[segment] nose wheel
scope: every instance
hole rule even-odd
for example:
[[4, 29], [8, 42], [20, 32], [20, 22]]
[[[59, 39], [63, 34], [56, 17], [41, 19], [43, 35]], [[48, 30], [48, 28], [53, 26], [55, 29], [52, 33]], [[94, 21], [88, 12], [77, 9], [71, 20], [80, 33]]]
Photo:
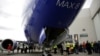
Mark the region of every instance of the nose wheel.
[[43, 52], [42, 56], [52, 56], [50, 48], [45, 48]]
[[42, 56], [53, 56], [49, 53], [43, 53]]

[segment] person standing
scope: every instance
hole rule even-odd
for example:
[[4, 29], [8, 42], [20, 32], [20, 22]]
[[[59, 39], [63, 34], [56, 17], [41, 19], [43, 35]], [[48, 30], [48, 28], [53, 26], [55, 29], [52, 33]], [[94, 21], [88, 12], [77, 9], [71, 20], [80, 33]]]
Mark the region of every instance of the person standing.
[[79, 52], [79, 43], [77, 41], [75, 44], [75, 53], [78, 54]]
[[94, 45], [94, 52], [97, 53], [98, 53], [98, 44], [95, 40]]
[[83, 42], [82, 47], [84, 53], [86, 53], [86, 44], [87, 43]]
[[58, 53], [57, 52], [57, 45], [54, 45], [54, 54]]
[[98, 41], [98, 52], [100, 55], [100, 41]]
[[17, 53], [19, 53], [20, 47], [18, 45], [17, 49]]
[[26, 46], [24, 52], [27, 53], [27, 49], [28, 49]]
[[69, 56], [70, 52], [69, 54], [70, 43], [68, 41], [66, 44], [66, 51], [68, 54]]
[[8, 53], [9, 55], [10, 53], [10, 52], [12, 49], [12, 45], [10, 44], [9, 43], [7, 47]]
[[87, 41], [86, 46], [87, 51], [89, 55], [92, 54], [91, 48], [91, 44]]
[[64, 41], [62, 44], [62, 47], [64, 55], [66, 55], [66, 46]]

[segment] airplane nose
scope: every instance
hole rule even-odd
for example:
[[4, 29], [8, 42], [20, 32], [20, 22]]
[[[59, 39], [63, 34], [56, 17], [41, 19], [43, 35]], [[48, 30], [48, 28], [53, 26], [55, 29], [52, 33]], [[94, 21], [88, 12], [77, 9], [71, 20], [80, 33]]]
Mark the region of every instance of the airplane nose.
[[[50, 39], [48, 40], [52, 41], [51, 37], [53, 36], [53, 38], [56, 38], [59, 34], [60, 33], [63, 31], [64, 31], [64, 29], [69, 27], [74, 20], [82, 6], [85, 1], [86, 0], [76, 0], [78, 1], [74, 0], [38, 0], [38, 1], [35, 8], [34, 8], [31, 16], [30, 17], [28, 23], [27, 21], [26, 29], [28, 30], [30, 38], [35, 42], [38, 42], [39, 40], [40, 35], [42, 30], [42, 28], [46, 28], [50, 27], [50, 33], [44, 32], [46, 33], [46, 37], [47, 39], [47, 35], [50, 34], [49, 37]], [[54, 31], [58, 29], [62, 31], [61, 32], [57, 31]], [[51, 29], [51, 28], [55, 28], [53, 29], [55, 30]], [[43, 38], [45, 37], [44, 35]]]

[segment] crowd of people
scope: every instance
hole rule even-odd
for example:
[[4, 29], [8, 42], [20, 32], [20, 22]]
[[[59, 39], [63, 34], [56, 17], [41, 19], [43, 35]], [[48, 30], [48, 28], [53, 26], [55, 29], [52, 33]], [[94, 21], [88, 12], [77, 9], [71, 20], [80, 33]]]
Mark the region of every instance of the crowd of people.
[[[100, 41], [96, 42], [97, 41], [91, 42], [87, 41], [87, 42], [80, 43], [78, 42], [74, 43], [64, 42], [57, 45], [55, 45], [50, 49], [53, 50], [54, 50], [54, 54], [57, 54], [59, 51], [61, 54], [61, 55], [65, 54], [65, 53], [69, 55], [74, 53], [79, 54], [81, 52], [87, 53], [87, 54], [91, 55], [93, 53], [99, 53], [100, 55]], [[38, 49], [38, 50], [42, 49], [42, 48], [34, 46], [34, 47], [30, 45], [29, 46], [25, 46], [23, 43], [22, 47], [18, 46], [14, 51], [13, 49], [13, 54], [16, 49], [17, 51], [17, 53], [31, 53], [34, 51], [32, 50]], [[9, 50], [8, 53], [10, 53], [10, 52], [11, 47], [9, 43], [7, 50], [8, 49]]]
[[54, 51], [54, 54], [56, 54], [59, 50], [62, 55], [65, 53], [69, 54], [67, 55], [75, 53], [78, 54], [81, 52], [88, 53], [86, 54], [91, 55], [93, 53], [99, 53], [100, 55], [100, 41], [96, 42], [95, 40], [95, 42], [91, 42], [87, 41], [88, 42], [84, 42], [79, 44], [78, 42], [74, 43], [65, 42], [67, 43], [64, 42], [58, 45], [56, 45], [53, 47]]
[[37, 49], [40, 50], [41, 47], [40, 47], [33, 45], [27, 45], [27, 47], [24, 43], [21, 48], [19, 45], [16, 50], [17, 50], [17, 53], [33, 53], [33, 51]]
[[[36, 46], [32, 45], [21, 44], [19, 43], [17, 47], [14, 49], [13, 48], [11, 44], [8, 44], [7, 48], [8, 54], [19, 53], [33, 53], [36, 49], [39, 50], [40, 50], [41, 47]], [[0, 49], [2, 50], [0, 50], [3, 54], [5, 50]]]

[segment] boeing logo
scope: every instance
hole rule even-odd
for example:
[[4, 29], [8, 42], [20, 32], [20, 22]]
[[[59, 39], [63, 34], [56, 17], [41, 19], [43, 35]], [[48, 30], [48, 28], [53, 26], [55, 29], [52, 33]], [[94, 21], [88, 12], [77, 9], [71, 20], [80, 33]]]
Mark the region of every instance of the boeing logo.
[[65, 7], [69, 9], [78, 9], [80, 7], [80, 3], [71, 2], [63, 0], [57, 0], [56, 6], [63, 7]]

